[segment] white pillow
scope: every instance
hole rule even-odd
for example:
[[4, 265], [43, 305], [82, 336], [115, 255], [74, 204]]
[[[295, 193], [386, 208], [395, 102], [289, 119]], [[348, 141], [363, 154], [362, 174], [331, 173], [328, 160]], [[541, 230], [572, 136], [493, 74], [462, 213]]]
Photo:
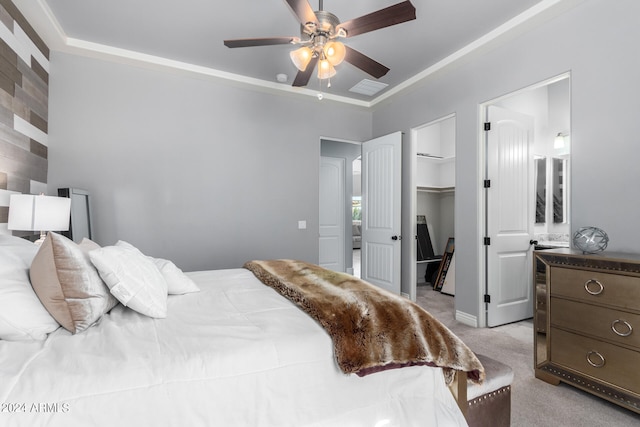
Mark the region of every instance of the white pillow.
[[0, 339], [11, 341], [26, 340], [42, 340], [46, 338], [48, 333], [55, 331], [60, 326], [40, 302], [31, 285], [29, 278], [29, 270], [31, 263], [40, 247], [24, 239], [7, 235], [0, 235]]
[[124, 305], [142, 314], [155, 318], [165, 318], [167, 311], [167, 283], [155, 264], [136, 248], [126, 242], [118, 241], [115, 246], [109, 246], [89, 251], [89, 257], [113, 295]]
[[177, 295], [196, 292], [200, 292], [200, 289], [192, 279], [185, 275], [183, 271], [172, 262], [168, 260], [149, 257], [154, 262], [166, 281], [168, 286], [168, 294]]

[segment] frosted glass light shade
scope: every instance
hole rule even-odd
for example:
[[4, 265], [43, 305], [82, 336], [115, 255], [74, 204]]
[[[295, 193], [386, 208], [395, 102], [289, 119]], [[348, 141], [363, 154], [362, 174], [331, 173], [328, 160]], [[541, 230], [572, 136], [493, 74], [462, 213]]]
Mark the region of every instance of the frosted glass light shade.
[[325, 56], [328, 61], [334, 66], [336, 66], [343, 62], [346, 55], [346, 49], [343, 43], [336, 41], [331, 41], [325, 45], [324, 50]]
[[290, 56], [293, 63], [300, 71], [305, 71], [307, 67], [313, 56], [313, 50], [306, 46], [290, 52]]
[[564, 136], [562, 133], [558, 133], [556, 137], [554, 139], [554, 148], [558, 149], [559, 148], [564, 148], [565, 142]]
[[39, 231], [65, 231], [69, 229], [70, 209], [71, 199], [67, 198], [39, 195], [12, 194], [10, 197], [8, 224], [8, 230]]
[[336, 71], [332, 64], [326, 59], [324, 59], [319, 62], [318, 67], [318, 73], [317, 77], [322, 80], [323, 79], [327, 79], [334, 76], [336, 73]]

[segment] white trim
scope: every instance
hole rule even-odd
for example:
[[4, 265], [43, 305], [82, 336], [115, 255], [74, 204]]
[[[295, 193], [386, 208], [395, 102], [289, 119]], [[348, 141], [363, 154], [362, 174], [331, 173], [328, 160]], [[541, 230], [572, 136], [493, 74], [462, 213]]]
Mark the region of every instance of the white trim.
[[[194, 73], [210, 77], [219, 78], [270, 90], [293, 94], [317, 97], [319, 91], [303, 88], [294, 88], [288, 85], [243, 76], [214, 69], [124, 49], [117, 48], [68, 37], [53, 13], [44, 0], [14, 0], [14, 3], [52, 50], [109, 60], [122, 60], [119, 62], [139, 64], [145, 63], [153, 67], [170, 68], [190, 73]], [[416, 75], [370, 101], [365, 101], [323, 93], [324, 100], [340, 102], [369, 108], [401, 92], [475, 52], [480, 52], [503, 37], [529, 25], [535, 24], [539, 19], [559, 14], [585, 0], [542, 0], [542, 1], [476, 40]]]
[[556, 83], [563, 80], [571, 77], [571, 71], [567, 71], [557, 75], [549, 78], [526, 86], [504, 94], [497, 97], [481, 103], [480, 106], [485, 108], [491, 105], [495, 104], [504, 100], [520, 94]]
[[328, 141], [344, 143], [350, 144], [361, 145], [363, 144], [363, 141], [360, 141], [345, 139], [338, 138], [326, 136], [320, 136], [320, 142], [324, 141]]
[[33, 139], [46, 146], [48, 146], [48, 135], [44, 132], [25, 120], [19, 116], [14, 114], [14, 130], [32, 139]]
[[478, 323], [479, 327], [486, 327], [486, 304], [484, 300], [486, 285], [486, 247], [483, 243], [486, 229], [486, 210], [485, 195], [486, 190], [483, 185], [486, 173], [486, 133], [483, 125], [487, 118], [487, 106], [481, 103], [478, 107], [478, 131], [479, 153], [477, 157], [479, 174], [477, 187], [479, 192], [477, 210], [476, 214], [478, 235], [477, 241], [479, 246], [477, 259], [479, 292], [477, 301], [478, 305]]
[[[295, 87], [285, 84], [248, 77], [211, 68], [134, 51], [86, 41], [73, 38], [67, 38], [67, 45], [75, 53], [84, 54], [88, 53], [99, 54], [95, 57], [102, 58], [107, 57], [122, 63], [144, 63], [156, 68], [168, 68], [209, 77], [224, 79], [263, 88], [291, 93], [317, 97], [319, 92], [311, 89]], [[369, 102], [356, 100], [323, 92], [323, 101], [330, 100], [365, 107], [369, 106]]]
[[440, 71], [467, 56], [486, 47], [491, 43], [496, 41], [510, 32], [540, 16], [544, 13], [563, 3], [569, 8], [584, 0], [544, 0], [467, 45], [428, 68], [382, 94], [378, 97], [371, 101], [371, 107], [381, 102]]
[[461, 311], [456, 310], [455, 315], [455, 319], [459, 322], [472, 327], [476, 328], [481, 327], [478, 323], [478, 319], [477, 317]]
[[417, 126], [411, 129], [417, 131], [422, 129], [436, 124], [443, 121], [456, 117], [456, 112], [451, 113], [423, 124]]

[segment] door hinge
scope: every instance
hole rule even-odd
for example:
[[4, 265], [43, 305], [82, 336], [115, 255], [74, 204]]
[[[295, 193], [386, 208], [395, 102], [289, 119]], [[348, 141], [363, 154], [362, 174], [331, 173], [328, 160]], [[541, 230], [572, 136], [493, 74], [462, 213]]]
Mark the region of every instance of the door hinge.
[[489, 179], [485, 179], [483, 184], [484, 188], [490, 188], [491, 186], [491, 181]]
[[485, 294], [484, 297], [484, 302], [487, 303], [491, 303], [491, 298], [489, 294]]
[[484, 245], [488, 246], [489, 244], [490, 246], [491, 242], [490, 237], [484, 237]]
[[484, 130], [486, 131], [490, 131], [491, 129], [491, 123], [489, 122], [485, 122], [484, 125]]

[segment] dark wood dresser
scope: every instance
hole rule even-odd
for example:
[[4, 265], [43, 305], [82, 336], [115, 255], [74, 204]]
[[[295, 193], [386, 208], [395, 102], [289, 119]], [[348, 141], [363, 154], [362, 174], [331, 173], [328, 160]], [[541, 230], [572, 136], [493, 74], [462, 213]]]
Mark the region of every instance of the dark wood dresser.
[[636, 412], [640, 414], [640, 255], [616, 253], [585, 254], [571, 249], [555, 249], [534, 252], [535, 326], [534, 331], [535, 377], [556, 385], [562, 381]]

